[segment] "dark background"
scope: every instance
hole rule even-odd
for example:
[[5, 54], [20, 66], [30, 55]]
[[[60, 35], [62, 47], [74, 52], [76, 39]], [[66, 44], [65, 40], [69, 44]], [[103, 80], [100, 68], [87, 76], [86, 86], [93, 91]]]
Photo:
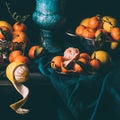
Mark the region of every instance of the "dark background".
[[[118, 19], [119, 22], [120, 20], [120, 16], [119, 12], [120, 6], [118, 0], [81, 0], [66, 0], [65, 15], [67, 21], [66, 22], [66, 26], [70, 29], [74, 28], [75, 26], [79, 24], [80, 20], [81, 20], [84, 18], [93, 16], [97, 14], [99, 14], [103, 16], [105, 15], [109, 15], [114, 17]], [[36, 0], [7, 0], [8, 3], [10, 3], [10, 7], [13, 12], [17, 12], [18, 15], [26, 15], [30, 14], [30, 16], [25, 22], [29, 30], [28, 33], [29, 33], [30, 41], [33, 42], [38, 42], [39, 40], [39, 26], [38, 26], [33, 22], [32, 17], [32, 13], [34, 12], [36, 4]], [[13, 25], [15, 21], [10, 15], [6, 6], [6, 0], [0, 0], [0, 20], [4, 20], [8, 21], [11, 25]]]
[[[17, 93], [13, 87], [7, 87], [3, 86], [2, 88], [0, 85], [0, 119], [3, 120], [7, 120], [7, 118], [8, 118], [12, 120], [34, 120], [38, 119], [43, 120], [57, 120], [56, 113], [56, 109], [58, 104], [59, 98], [55, 90], [52, 86], [51, 84], [43, 84], [45, 85], [38, 84], [37, 86], [33, 84], [29, 84], [28, 86], [30, 89], [30, 97], [27, 103], [26, 102], [26, 107], [31, 109], [31, 110], [30, 114], [24, 116], [20, 116], [14, 113], [9, 107], [9, 105], [20, 98], [19, 94]], [[120, 20], [120, 15], [119, 10], [120, 12], [120, 7], [119, 3], [115, 0], [82, 0], [84, 1], [78, 0], [67, 0], [66, 5], [65, 11], [66, 21], [67, 19], [66, 26], [70, 29], [71, 29], [78, 25], [80, 21], [84, 18], [93, 16], [97, 14], [105, 15], [109, 15], [114, 17], [118, 19], [119, 22]], [[12, 10], [12, 11], [16, 11], [19, 15], [25, 15], [30, 14], [30, 16], [25, 22], [28, 28], [28, 33], [30, 40], [32, 43], [39, 42], [40, 40], [40, 36], [39, 32], [40, 28], [33, 22], [32, 17], [32, 13], [33, 13], [35, 9], [36, 1], [34, 0], [7, 0], [8, 4], [9, 2]], [[10, 15], [8, 12], [6, 5], [6, 1], [4, 0], [0, 0], [0, 20], [4, 20], [9, 22], [12, 26], [15, 22], [15, 21]]]

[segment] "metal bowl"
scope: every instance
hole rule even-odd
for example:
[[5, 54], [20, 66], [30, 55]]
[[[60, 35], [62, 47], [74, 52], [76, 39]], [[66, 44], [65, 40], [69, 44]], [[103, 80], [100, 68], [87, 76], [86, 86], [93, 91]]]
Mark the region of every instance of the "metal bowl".
[[76, 39], [77, 42], [76, 43], [74, 42], [72, 43], [78, 44], [79, 49], [90, 54], [96, 50], [104, 50], [109, 51], [110, 49], [110, 45], [112, 41], [108, 40], [110, 41], [106, 40], [104, 40], [104, 39], [100, 41], [95, 40], [97, 39], [85, 38], [81, 37], [76, 35], [74, 32], [75, 31], [67, 31], [66, 33], [68, 36], [73, 38]]

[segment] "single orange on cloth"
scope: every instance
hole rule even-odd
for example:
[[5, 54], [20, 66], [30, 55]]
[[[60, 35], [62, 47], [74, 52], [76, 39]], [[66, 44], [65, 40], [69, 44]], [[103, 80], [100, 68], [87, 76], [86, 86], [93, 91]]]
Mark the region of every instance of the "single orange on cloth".
[[29, 88], [22, 84], [22, 83], [27, 81], [29, 76], [29, 70], [27, 66], [23, 63], [19, 62], [13, 62], [9, 64], [8, 65], [6, 68], [6, 76], [10, 81], [14, 87], [18, 92], [19, 93], [21, 94], [23, 98], [20, 100], [10, 105], [10, 108], [14, 110], [16, 113], [21, 114], [27, 114], [29, 111], [29, 109], [20, 108], [26, 103], [26, 102], [28, 98], [29, 94]]
[[19, 55], [22, 55], [23, 54], [22, 51], [18, 50], [15, 50], [10, 53], [8, 59], [9, 57], [9, 62], [13, 62], [13, 59]]
[[38, 45], [34, 45], [29, 48], [28, 53], [29, 58], [34, 59], [39, 56], [42, 52], [43, 51], [43, 47], [41, 47]]

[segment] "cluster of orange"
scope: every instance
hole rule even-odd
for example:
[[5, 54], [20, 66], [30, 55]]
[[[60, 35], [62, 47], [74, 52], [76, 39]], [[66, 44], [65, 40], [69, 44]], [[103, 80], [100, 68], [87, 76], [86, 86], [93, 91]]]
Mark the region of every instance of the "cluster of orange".
[[85, 38], [89, 38], [93, 39], [97, 38], [98, 35], [103, 34], [107, 40], [118, 41], [120, 41], [120, 27], [118, 27], [118, 21], [114, 18], [110, 16], [105, 16], [101, 17], [100, 15], [95, 15], [97, 16], [93, 16], [89, 18], [86, 18], [82, 21], [80, 23], [76, 28], [75, 30], [75, 34], [81, 37]]
[[94, 57], [95, 58], [91, 58], [91, 57], [88, 53], [84, 52], [80, 53], [79, 53], [77, 57], [72, 61], [71, 61], [69, 65], [67, 66], [64, 65], [65, 60], [64, 56], [54, 56], [51, 61], [50, 63], [51, 67], [52, 68], [58, 72], [62, 73], [64, 74], [73, 72], [74, 73], [83, 73], [87, 71], [88, 69], [94, 71], [98, 71], [100, 69], [101, 65], [101, 64], [100, 60], [99, 60]]
[[[16, 22], [12, 25], [5, 21], [0, 21], [0, 39], [1, 41], [8, 40], [6, 41], [11, 41], [10, 47], [8, 48], [10, 48], [10, 52], [8, 58], [8, 59], [10, 63], [13, 62], [21, 62], [26, 64], [29, 63], [30, 59], [32, 60], [33, 59], [39, 54], [41, 53], [42, 49], [43, 48], [38, 45], [34, 45], [30, 47], [27, 54], [25, 56], [23, 52], [24, 51], [26, 46], [28, 45], [29, 39], [27, 35], [27, 27], [25, 23], [21, 22]], [[3, 61], [3, 57], [1, 54], [0, 58], [1, 58], [0, 62], [2, 65]], [[17, 45], [18, 43], [18, 47]]]
[[28, 51], [28, 54], [27, 55], [23, 55], [23, 52], [20, 50], [15, 50], [11, 52], [10, 51], [9, 58], [9, 62], [21, 62], [25, 64], [28, 64], [30, 60], [30, 59], [34, 59], [36, 57], [35, 54], [36, 49], [39, 48], [39, 45], [34, 45], [30, 47]]
[[25, 24], [21, 22], [15, 22], [13, 25], [13, 26], [8, 23], [9, 22], [4, 21], [0, 21], [0, 39], [2, 40], [6, 40], [14, 42], [16, 42], [20, 43], [20, 42], [24, 43], [23, 46], [24, 47], [25, 47], [29, 39], [28, 38], [27, 33], [26, 35], [27, 28]]

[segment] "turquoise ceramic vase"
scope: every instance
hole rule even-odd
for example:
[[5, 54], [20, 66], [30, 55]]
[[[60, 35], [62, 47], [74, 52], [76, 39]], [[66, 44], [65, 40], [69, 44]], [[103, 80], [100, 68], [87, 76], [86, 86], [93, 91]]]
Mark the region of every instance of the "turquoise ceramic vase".
[[36, 0], [36, 7], [32, 17], [33, 17], [33, 21], [38, 24], [38, 25], [40, 29], [40, 35], [42, 44], [44, 48], [48, 50], [48, 51], [53, 53], [61, 51], [62, 48], [61, 47], [63, 43], [64, 42], [62, 36], [63, 38], [65, 23], [66, 21], [64, 13], [65, 4], [65, 0]]

